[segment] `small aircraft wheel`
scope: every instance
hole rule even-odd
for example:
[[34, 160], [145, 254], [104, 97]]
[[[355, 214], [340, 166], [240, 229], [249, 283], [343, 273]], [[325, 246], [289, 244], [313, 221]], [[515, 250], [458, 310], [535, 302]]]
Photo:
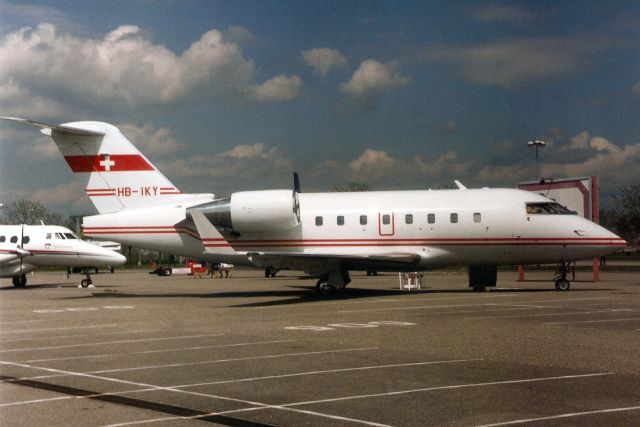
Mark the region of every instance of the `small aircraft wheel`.
[[316, 289], [319, 294], [323, 296], [328, 296], [337, 293], [338, 289], [326, 281], [321, 280], [316, 284]]
[[19, 275], [21, 276], [16, 276], [12, 278], [12, 282], [15, 288], [23, 288], [27, 285], [27, 280], [26, 275]]
[[560, 291], [568, 291], [570, 288], [570, 282], [566, 279], [558, 279], [557, 281], [556, 279], [555, 285], [556, 289]]
[[86, 288], [91, 284], [89, 280], [85, 279], [84, 278], [81, 282], [81, 286], [84, 288]]
[[172, 275], [172, 271], [171, 268], [166, 268], [164, 271], [164, 275], [166, 276], [170, 276]]

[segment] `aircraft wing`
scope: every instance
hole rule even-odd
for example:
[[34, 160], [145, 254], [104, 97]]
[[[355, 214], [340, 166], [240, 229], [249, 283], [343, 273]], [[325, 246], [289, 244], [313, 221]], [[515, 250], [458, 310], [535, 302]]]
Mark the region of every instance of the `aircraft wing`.
[[279, 269], [293, 269], [302, 270], [314, 275], [322, 274], [334, 270], [340, 265], [345, 265], [348, 269], [361, 270], [390, 270], [394, 271], [405, 270], [411, 270], [420, 260], [420, 255], [415, 253], [403, 253], [393, 252], [384, 254], [353, 254], [347, 255], [325, 254], [313, 254], [282, 252], [253, 252], [247, 254], [250, 261], [259, 267], [271, 267]]

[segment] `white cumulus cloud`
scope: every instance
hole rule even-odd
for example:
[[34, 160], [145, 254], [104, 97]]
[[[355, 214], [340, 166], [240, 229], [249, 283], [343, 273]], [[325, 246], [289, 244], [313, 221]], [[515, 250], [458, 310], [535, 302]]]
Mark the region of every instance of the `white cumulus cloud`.
[[258, 143], [254, 144], [245, 144], [239, 145], [222, 154], [229, 157], [237, 159], [255, 159], [259, 158], [263, 155], [264, 151], [264, 144]]
[[31, 107], [41, 103], [48, 110], [54, 109], [61, 97], [74, 99], [78, 105], [90, 105], [113, 101], [131, 107], [160, 103], [173, 103], [191, 99], [212, 99], [226, 102], [249, 101], [287, 101], [296, 97], [302, 84], [299, 77], [276, 76], [258, 87], [255, 82], [255, 67], [252, 60], [245, 57], [238, 43], [224, 37], [223, 33], [214, 29], [206, 32], [187, 49], [177, 54], [162, 45], [154, 43], [145, 32], [135, 25], [123, 25], [106, 34], [103, 38], [88, 38], [75, 36], [44, 22], [35, 28], [26, 27], [5, 35], [0, 41], [0, 83], [0, 97], [3, 102], [3, 109], [12, 107], [7, 101], [15, 102], [15, 110], [26, 110], [24, 98], [37, 94], [41, 102], [30, 102]]
[[289, 101], [298, 97], [301, 91], [302, 85], [302, 79], [298, 76], [295, 75], [290, 77], [283, 75], [278, 75], [260, 85], [255, 87], [254, 90], [255, 98], [261, 102], [274, 102]]
[[342, 53], [335, 49], [327, 48], [316, 48], [308, 50], [302, 52], [304, 62], [312, 68], [314, 72], [320, 75], [326, 75], [331, 69], [347, 65], [347, 59]]
[[531, 38], [507, 40], [467, 46], [439, 46], [428, 49], [424, 55], [424, 60], [438, 62], [447, 62], [460, 65], [464, 78], [470, 81], [484, 85], [495, 85], [510, 88], [518, 87], [533, 81], [554, 76], [563, 76], [579, 73], [590, 65], [595, 55], [615, 45], [616, 41], [610, 38], [595, 36], [579, 36], [574, 37], [548, 38]]
[[379, 97], [389, 90], [405, 86], [409, 83], [409, 79], [401, 75], [396, 64], [384, 64], [373, 59], [369, 59], [362, 62], [349, 81], [342, 84], [342, 91], [345, 93], [358, 104], [364, 108], [368, 109], [372, 109], [376, 108]]
[[393, 168], [395, 161], [386, 151], [369, 149], [369, 148], [363, 152], [361, 156], [349, 163], [349, 168], [351, 172], [361, 178], [376, 179], [383, 176]]

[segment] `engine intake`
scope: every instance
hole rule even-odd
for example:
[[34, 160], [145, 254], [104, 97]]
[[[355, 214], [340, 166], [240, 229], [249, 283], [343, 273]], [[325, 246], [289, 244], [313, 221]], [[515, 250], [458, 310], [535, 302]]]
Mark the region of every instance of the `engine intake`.
[[296, 227], [299, 223], [299, 211], [296, 193], [291, 190], [265, 190], [261, 191], [249, 191], [233, 193], [230, 199], [223, 199], [194, 208], [202, 211], [209, 221], [215, 226], [222, 227], [241, 234], [258, 233], [272, 231], [284, 231]]

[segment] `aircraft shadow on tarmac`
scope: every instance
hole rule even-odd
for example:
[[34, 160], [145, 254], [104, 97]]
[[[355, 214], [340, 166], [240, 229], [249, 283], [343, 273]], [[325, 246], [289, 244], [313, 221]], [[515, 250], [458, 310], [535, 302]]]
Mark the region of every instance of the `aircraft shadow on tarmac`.
[[[58, 283], [36, 284], [29, 284], [23, 288], [17, 288], [12, 285], [0, 287], [0, 292], [4, 291], [8, 291], [25, 292], [30, 290], [47, 289], [72, 289], [80, 287], [78, 283], [71, 283], [66, 282], [62, 283]], [[113, 288], [123, 287], [121, 286], [109, 286]]]
[[[344, 290], [333, 295], [325, 296], [316, 293], [314, 287], [300, 286], [288, 286], [280, 290], [248, 291], [228, 291], [209, 293], [170, 292], [166, 293], [143, 293], [121, 292], [111, 286], [100, 292], [93, 292], [88, 295], [70, 297], [65, 299], [108, 298], [213, 298], [217, 299], [238, 298], [254, 299], [259, 298], [279, 298], [274, 300], [264, 301], [257, 301], [231, 305], [228, 307], [265, 307], [328, 301], [335, 301], [392, 296], [454, 294], [480, 295], [469, 289], [426, 289], [407, 291], [396, 288], [382, 289], [345, 288]], [[486, 293], [559, 293], [554, 288], [502, 288], [490, 289]], [[610, 288], [599, 288], [595, 289], [572, 289], [569, 293], [608, 291], [615, 290]]]

